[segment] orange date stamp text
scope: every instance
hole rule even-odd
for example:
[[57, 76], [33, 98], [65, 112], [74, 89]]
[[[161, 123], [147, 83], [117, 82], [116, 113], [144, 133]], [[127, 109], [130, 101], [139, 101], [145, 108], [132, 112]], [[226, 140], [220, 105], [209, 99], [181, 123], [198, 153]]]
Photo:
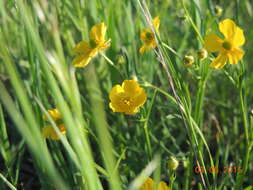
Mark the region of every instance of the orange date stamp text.
[[218, 174], [238, 174], [243, 173], [243, 170], [241, 166], [225, 166], [221, 167], [215, 166], [210, 166], [206, 167], [206, 171], [205, 168], [202, 166], [196, 166], [194, 169], [195, 174], [201, 174], [206, 172], [208, 173], [215, 174], [213, 173]]

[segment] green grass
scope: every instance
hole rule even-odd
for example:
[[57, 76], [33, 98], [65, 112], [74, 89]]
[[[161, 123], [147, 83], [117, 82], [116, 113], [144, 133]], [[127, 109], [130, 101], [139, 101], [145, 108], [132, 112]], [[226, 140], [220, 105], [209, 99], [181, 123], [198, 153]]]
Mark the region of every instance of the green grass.
[[[225, 189], [248, 190], [253, 189], [253, 156], [252, 152], [253, 140], [253, 93], [251, 93], [253, 84], [252, 48], [253, 38], [253, 7], [250, 0], [223, 1], [205, 0], [176, 1], [168, 0], [120, 0], [80, 0], [76, 1], [58, 0], [40, 0], [36, 1], [26, 0], [0, 0], [0, 189], [50, 189], [119, 190], [124, 189], [137, 190], [149, 175], [157, 181], [163, 180], [172, 186], [172, 178], [176, 176], [173, 185], [174, 190], [204, 189], [227, 190]], [[218, 23], [226, 18], [233, 19], [244, 31], [247, 43], [242, 47], [246, 52], [242, 61], [235, 65], [228, 65], [219, 70], [209, 67], [210, 61], [217, 54], [209, 54], [208, 58], [202, 61], [197, 58], [197, 51], [203, 47], [203, 39], [208, 32], [218, 33]], [[109, 94], [112, 87], [127, 79], [136, 79], [146, 91], [148, 97], [147, 101], [138, 114], [131, 116], [113, 112], [109, 107]], [[111, 47], [91, 60], [86, 68], [75, 68], [70, 64], [75, 56], [72, 52], [73, 47], [82, 40], [88, 40], [90, 27], [104, 21], [108, 27], [107, 38], [111, 38]], [[41, 130], [45, 123], [43, 117], [48, 109], [57, 108], [61, 111], [67, 132], [59, 141], [42, 139]], [[141, 29], [151, 28], [150, 17], [160, 16], [161, 22], [157, 48], [142, 54], [138, 52], [142, 44], [139, 37]], [[167, 163], [170, 156], [176, 157], [180, 164], [175, 173], [168, 170]], [[196, 59], [191, 67], [184, 67], [183, 56], [192, 55]], [[242, 173], [221, 173], [226, 169], [233, 166], [241, 167]], [[214, 13], [216, 4], [223, 9], [222, 15], [218, 16]], [[205, 171], [198, 175], [195, 170], [198, 165]], [[213, 167], [219, 167], [220, 173], [209, 172]], [[50, 119], [51, 124], [56, 127], [54, 121]]]

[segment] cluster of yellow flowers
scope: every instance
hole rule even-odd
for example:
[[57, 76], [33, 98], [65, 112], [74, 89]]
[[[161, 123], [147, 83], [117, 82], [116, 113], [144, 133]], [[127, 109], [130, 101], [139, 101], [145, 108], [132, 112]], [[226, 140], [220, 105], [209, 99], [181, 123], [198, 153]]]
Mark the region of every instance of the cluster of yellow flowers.
[[[213, 60], [210, 66], [219, 69], [225, 66], [228, 60], [230, 64], [235, 64], [243, 58], [244, 51], [238, 47], [241, 46], [245, 43], [245, 39], [244, 35], [243, 30], [236, 25], [231, 19], [225, 19], [219, 23], [219, 28], [220, 32], [224, 35], [224, 40], [215, 34], [210, 34], [206, 36], [204, 43], [204, 48], [209, 52], [218, 52], [220, 53], [217, 58]], [[75, 67], [82, 67], [86, 66], [93, 57], [97, 55], [100, 50], [105, 50], [110, 47], [110, 39], [106, 40], [105, 38], [107, 27], [104, 23], [94, 25], [91, 29], [90, 34], [90, 43], [83, 41], [77, 44], [73, 51], [75, 53], [80, 55], [75, 57], [72, 63]], [[140, 40], [144, 43], [139, 50], [140, 53], [144, 53], [146, 51], [150, 49], [156, 48], [157, 44], [155, 37], [155, 35], [151, 29], [143, 29], [140, 33]], [[153, 19], [153, 25], [156, 33], [159, 34], [160, 19], [158, 16]], [[189, 66], [192, 65], [193, 61], [192, 57], [188, 56], [185, 56], [184, 59], [188, 63], [185, 65]]]
[[[219, 52], [218, 57], [213, 60], [210, 66], [214, 68], [220, 69], [229, 61], [230, 64], [235, 64], [243, 58], [244, 51], [238, 47], [241, 46], [245, 43], [244, 31], [236, 25], [231, 19], [226, 19], [219, 23], [219, 30], [224, 35], [223, 39], [215, 34], [211, 34], [207, 35], [204, 41], [204, 48], [199, 53], [201, 57], [206, 56], [205, 48], [209, 52]], [[138, 113], [140, 107], [143, 106], [147, 98], [144, 88], [141, 88], [137, 81], [133, 80], [124, 80], [122, 85], [116, 84], [111, 90], [109, 97], [110, 101], [109, 106], [113, 112], [119, 112], [130, 115]], [[105, 39], [107, 27], [104, 22], [93, 26], [90, 32], [90, 42], [80, 41], [73, 50], [73, 52], [79, 55], [74, 58], [72, 64], [76, 67], [83, 67], [87, 65], [93, 57], [97, 55], [99, 51], [105, 50], [110, 47], [110, 39]], [[151, 29], [143, 29], [140, 33], [140, 38], [143, 44], [139, 50], [141, 54], [150, 49], [156, 48], [157, 44], [155, 37], [155, 35]], [[66, 129], [62, 123], [60, 114], [58, 109], [48, 111], [49, 115], [53, 118], [62, 134], [66, 134]], [[46, 137], [57, 140], [59, 138], [52, 126], [45, 126], [43, 129], [43, 136]], [[153, 25], [156, 33], [159, 34], [160, 18], [156, 16], [153, 20]], [[194, 61], [193, 57], [189, 56], [184, 56], [184, 60], [190, 67]]]

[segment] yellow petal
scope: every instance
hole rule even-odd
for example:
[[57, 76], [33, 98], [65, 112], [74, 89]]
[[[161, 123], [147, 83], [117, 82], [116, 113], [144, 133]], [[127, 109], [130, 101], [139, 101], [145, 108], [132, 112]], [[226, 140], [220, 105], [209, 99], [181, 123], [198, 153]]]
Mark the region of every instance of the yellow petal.
[[140, 190], [152, 190], [154, 183], [154, 181], [149, 177], [141, 187]]
[[53, 131], [53, 130], [52, 126], [44, 126], [42, 130], [42, 135], [45, 139], [46, 138], [50, 137]]
[[83, 67], [87, 65], [91, 59], [92, 57], [96, 56], [97, 52], [98, 54], [98, 49], [96, 48], [92, 48], [94, 49], [90, 49], [86, 54], [78, 56], [76, 56], [72, 62], [72, 64], [76, 67]]
[[76, 56], [72, 62], [72, 64], [76, 67], [83, 67], [87, 65], [91, 59], [92, 58], [86, 55], [79, 55], [81, 56]]
[[86, 42], [84, 41], [82, 41], [78, 43], [72, 51], [77, 54], [84, 54], [90, 50], [90, 45]]
[[207, 35], [204, 42], [204, 47], [207, 51], [212, 52], [214, 52], [223, 51], [223, 47], [222, 46], [223, 40], [221, 38], [214, 34], [209, 34], [211, 35]]
[[144, 44], [139, 50], [139, 54], [140, 52], [141, 54], [145, 52], [147, 50], [151, 48], [149, 47]]
[[163, 181], [159, 183], [158, 190], [170, 190], [170, 189], [165, 182], [163, 182]]
[[57, 110], [59, 109], [51, 109], [53, 110], [48, 110], [49, 115], [55, 120], [57, 120], [61, 118], [61, 115], [59, 111]]
[[140, 107], [141, 106], [146, 102], [147, 96], [144, 89], [142, 88], [140, 88], [137, 95], [135, 97], [134, 95], [133, 101], [133, 105], [137, 107]]
[[155, 17], [153, 20], [153, 24], [155, 28], [156, 32], [158, 32], [160, 24], [160, 20], [159, 16]]
[[91, 29], [90, 34], [90, 39], [93, 41], [97, 44], [99, 44], [105, 41], [106, 40], [104, 40], [107, 28], [107, 25], [106, 27], [105, 23], [102, 22], [102, 23], [94, 25]]
[[123, 88], [119, 85], [115, 85], [110, 92], [109, 97], [110, 100], [112, 101], [117, 98], [118, 98], [118, 94], [124, 92]]
[[100, 51], [101, 50], [105, 50], [108, 49], [111, 45], [111, 39], [110, 39], [106, 41], [98, 47]]
[[126, 93], [128, 93], [133, 96], [134, 96], [137, 90], [139, 90], [139, 88], [140, 88], [138, 83], [136, 82], [138, 81], [132, 80], [124, 80], [122, 84], [122, 87]]
[[127, 109], [123, 112], [128, 115], [133, 115], [137, 113], [138, 113], [139, 109], [135, 107], [132, 107]]
[[[54, 129], [55, 128], [51, 127], [52, 129], [51, 133], [50, 138], [54, 140], [59, 140], [60, 138], [60, 137]], [[61, 134], [66, 134], [66, 129], [64, 125], [65, 124], [61, 124], [57, 125], [57, 126]]]
[[233, 20], [229, 19], [227, 19], [223, 20], [223, 21], [219, 23], [219, 29], [221, 33], [224, 33], [222, 34], [226, 37], [225, 38], [229, 40], [229, 39], [233, 39], [233, 37], [236, 31], [237, 26], [236, 25]]
[[241, 60], [244, 54], [244, 51], [239, 48], [235, 48], [235, 49], [231, 51], [228, 55], [230, 65], [231, 64], [237, 64], [239, 60]]
[[236, 27], [236, 29], [233, 39], [233, 45], [236, 47], [241, 46], [245, 43], [245, 39], [244, 34], [242, 29], [238, 27]]
[[245, 38], [243, 32], [243, 30], [234, 23], [233, 20], [229, 19], [226, 19], [219, 23], [219, 28], [220, 30], [224, 35], [226, 39], [227, 40], [233, 44], [233, 46], [237, 47], [243, 45], [245, 42]]
[[220, 69], [223, 68], [226, 63], [226, 62], [228, 58], [226, 54], [220, 54], [211, 64], [210, 66], [216, 69]]
[[112, 112], [124, 112], [124, 111], [118, 104], [114, 103], [110, 102], [112, 103], [109, 103], [109, 107], [114, 111]]

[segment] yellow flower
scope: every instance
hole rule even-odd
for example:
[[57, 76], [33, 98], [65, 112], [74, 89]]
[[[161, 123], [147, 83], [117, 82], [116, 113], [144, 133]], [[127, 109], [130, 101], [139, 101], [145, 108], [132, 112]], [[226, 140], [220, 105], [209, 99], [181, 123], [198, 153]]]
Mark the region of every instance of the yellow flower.
[[[148, 50], [152, 48], [155, 48], [157, 45], [155, 38], [155, 34], [153, 33], [151, 29], [144, 29], [142, 30], [141, 30], [140, 34], [140, 38], [143, 43], [144, 43], [142, 47], [139, 50], [140, 53], [144, 53], [147, 49]], [[156, 31], [158, 33], [159, 28], [160, 24], [160, 18], [158, 16], [153, 19], [153, 24]]]
[[135, 114], [139, 111], [139, 107], [141, 107], [145, 102], [147, 98], [146, 94], [144, 89], [140, 87], [138, 83], [134, 80], [124, 80], [124, 82], [120, 85], [115, 85], [112, 89], [109, 95], [110, 101], [111, 101], [109, 105], [113, 112], [122, 112], [126, 114]]
[[97, 55], [97, 54], [100, 50], [104, 50], [110, 47], [110, 39], [106, 40], [105, 39], [105, 38], [107, 27], [104, 23], [99, 23], [101, 24], [97, 24], [92, 27], [90, 33], [90, 41], [89, 43], [84, 41], [79, 42], [73, 50], [74, 54], [75, 53], [80, 55], [76, 56], [72, 62], [72, 64], [76, 67], [82, 67], [86, 66], [93, 57]]
[[[50, 109], [52, 110], [48, 110], [48, 114], [50, 115], [57, 125], [58, 128], [62, 134], [65, 134], [66, 133], [66, 129], [64, 125], [61, 121], [61, 116], [60, 112], [56, 109]], [[57, 134], [53, 127], [51, 126], [44, 126], [42, 130], [42, 134], [44, 138], [50, 138], [54, 140], [59, 140], [60, 138]], [[45, 121], [49, 121], [48, 120], [44, 115], [43, 118]]]
[[[148, 178], [146, 181], [139, 190], [153, 190], [154, 188], [155, 183], [152, 178]], [[161, 181], [162, 182], [159, 182], [158, 186], [158, 190], [170, 190], [170, 189], [165, 182]]]
[[237, 64], [237, 62], [243, 58], [244, 52], [243, 50], [238, 47], [241, 46], [245, 43], [245, 38], [243, 32], [243, 30], [236, 25], [233, 21], [229, 19], [226, 19], [219, 23], [219, 28], [220, 32], [224, 35], [225, 39], [221, 39], [221, 38], [214, 34], [212, 34], [208, 35], [205, 39], [205, 49], [210, 52], [218, 52], [220, 53], [217, 58], [212, 61], [211, 66], [212, 67], [218, 69], [222, 68], [227, 62], [228, 60], [230, 64]]

